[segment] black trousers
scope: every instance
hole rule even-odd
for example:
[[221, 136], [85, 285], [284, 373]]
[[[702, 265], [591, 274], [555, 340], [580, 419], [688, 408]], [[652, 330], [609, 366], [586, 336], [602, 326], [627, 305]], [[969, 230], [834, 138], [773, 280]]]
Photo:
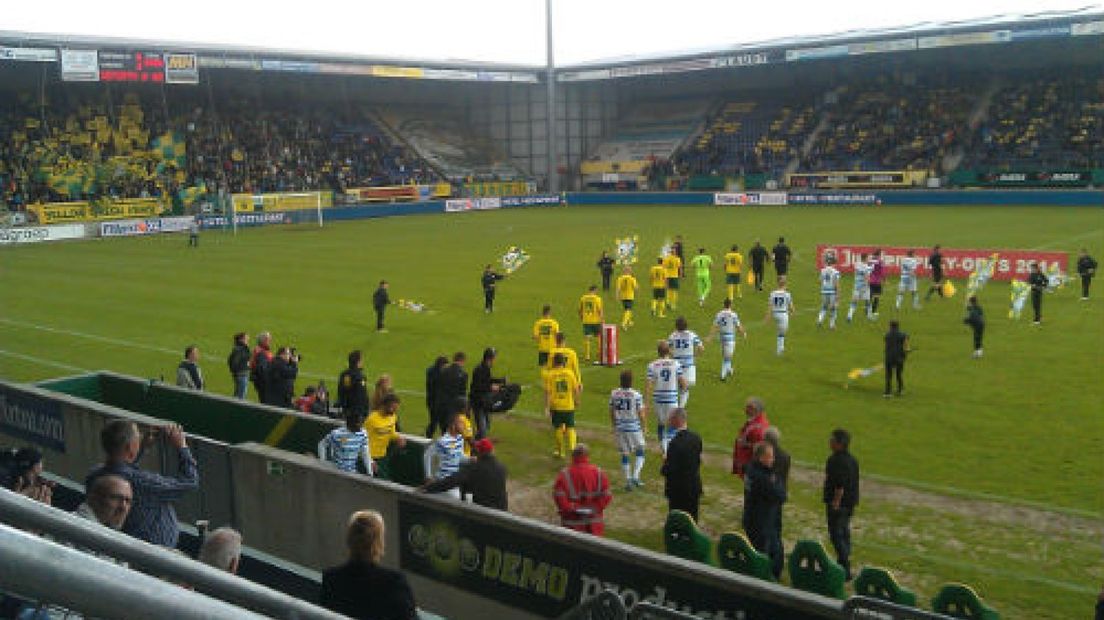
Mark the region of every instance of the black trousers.
[[435, 407], [429, 409], [429, 419], [424, 434], [427, 438], [432, 438], [439, 427], [442, 436], [447, 429], [448, 408]]
[[1034, 289], [1032, 289], [1030, 294], [1031, 302], [1034, 313], [1034, 322], [1041, 322], [1041, 312], [1043, 291]]
[[973, 341], [975, 350], [981, 350], [984, 330], [984, 324], [979, 325], [971, 325], [971, 329], [973, 330]]
[[768, 524], [753, 524], [749, 527], [745, 526], [745, 532], [749, 540], [755, 549], [765, 555], [771, 560], [772, 572], [777, 579], [781, 574], [784, 563], [784, 548], [781, 540], [780, 531], [776, 526], [780, 521]]
[[602, 279], [602, 291], [610, 291], [610, 285], [612, 272], [602, 271], [601, 275]]
[[676, 492], [667, 491], [669, 510], [679, 510], [687, 513], [698, 523], [699, 517], [700, 493]]
[[384, 315], [386, 306], [375, 306], [376, 318], [377, 318], [376, 323], [377, 330], [381, 330], [384, 329]]
[[478, 440], [487, 436], [489, 432], [491, 424], [490, 417], [490, 413], [487, 408], [480, 406], [473, 406], [472, 411], [475, 424], [474, 435], [474, 439]]
[[826, 504], [826, 520], [830, 539], [837, 556], [837, 561], [846, 571], [849, 580], [851, 576], [849, 559], [851, 552], [850, 520], [854, 508], [841, 506], [840, 510], [834, 510], [830, 504]]
[[495, 289], [484, 289], [485, 303], [485, 311], [493, 311], [494, 302], [495, 298]]
[[1091, 282], [1093, 275], [1081, 275], [1082, 295], [1083, 298], [1088, 298]]
[[893, 375], [896, 374], [897, 388], [897, 393], [900, 394], [903, 389], [903, 372], [904, 360], [886, 360], [884, 365], [885, 371], [885, 394], [890, 394], [891, 390]]
[[752, 270], [756, 288], [756, 290], [762, 290], [762, 284], [764, 280], [764, 266], [762, 265], [757, 266], [753, 265]]
[[933, 272], [932, 283], [926, 295], [926, 299], [929, 299], [933, 293], [938, 293], [940, 297], [944, 297], [943, 293], [942, 282], [943, 278], [941, 273], [936, 275]]

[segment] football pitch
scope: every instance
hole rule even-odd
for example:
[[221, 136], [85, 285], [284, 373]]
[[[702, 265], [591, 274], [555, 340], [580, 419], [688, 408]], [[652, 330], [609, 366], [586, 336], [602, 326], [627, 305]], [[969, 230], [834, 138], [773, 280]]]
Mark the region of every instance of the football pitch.
[[[766, 321], [766, 295], [746, 286], [734, 305], [750, 335], [736, 345], [736, 381], [719, 382], [719, 344], [707, 341], [688, 407], [691, 425], [707, 443], [702, 525], [713, 534], [740, 529], [741, 483], [729, 474], [729, 456], [747, 395], [761, 396], [795, 463], [783, 537], [788, 549], [798, 538], [827, 539], [818, 492], [829, 432], [847, 427], [866, 487], [853, 523], [854, 563], [890, 567], [926, 607], [940, 584], [958, 580], [970, 584], [1006, 618], [1087, 618], [1104, 578], [1099, 545], [1104, 529], [1104, 395], [1099, 366], [1104, 345], [1104, 291], [1099, 283], [1090, 302], [1079, 301], [1079, 281], [1044, 298], [1044, 325], [1008, 320], [1009, 284], [992, 281], [980, 294], [987, 321], [984, 358], [972, 360], [970, 330], [963, 323], [963, 281], [958, 296], [895, 312], [896, 277], [889, 278], [879, 321], [840, 322], [836, 331], [817, 330], [816, 243], [842, 243], [1068, 251], [1086, 247], [1099, 261], [1104, 255], [1104, 211], [1098, 208], [990, 207], [575, 207], [407, 217], [204, 233], [197, 250], [186, 247], [186, 237], [170, 235], [3, 248], [0, 259], [0, 377], [29, 382], [98, 368], [171, 381], [185, 345], [198, 344], [210, 390], [231, 393], [225, 361], [235, 331], [272, 331], [276, 345], [295, 345], [304, 356], [298, 390], [323, 378], [332, 387], [350, 349], [364, 349], [369, 376], [390, 372], [404, 400], [400, 415], [405, 431], [418, 434], [425, 425], [424, 370], [436, 356], [466, 350], [472, 368], [486, 345], [499, 350], [496, 372], [527, 386], [515, 413], [495, 418], [492, 434], [511, 473], [513, 511], [552, 520], [551, 482], [562, 463], [551, 456], [552, 435], [544, 420], [531, 326], [548, 302], [572, 346], [582, 353], [582, 332], [575, 306], [588, 285], [601, 281], [594, 263], [616, 237], [640, 235], [636, 326], [621, 333], [621, 356], [642, 390], [644, 368], [680, 313], [703, 338], [725, 294], [720, 257], [735, 242], [745, 254], [756, 238], [769, 248], [781, 234], [795, 252], [789, 283], [796, 308], [783, 357], [774, 355], [774, 329]], [[605, 406], [620, 369], [585, 367], [580, 432], [618, 491], [607, 515], [610, 536], [659, 550], [665, 505], [653, 427], [643, 490], [625, 494]], [[703, 309], [696, 304], [692, 276], [684, 279], [678, 312], [661, 319], [650, 316], [646, 272], [664, 242], [682, 234], [688, 258], [702, 245], [714, 259], [713, 293]], [[844, 390], [848, 370], [881, 362], [883, 332], [896, 316], [916, 349], [906, 363], [904, 397], [883, 400], [880, 372]], [[484, 314], [478, 276], [512, 244], [526, 249], [532, 259], [500, 284], [495, 313]], [[389, 307], [386, 333], [375, 333], [371, 295], [380, 278], [391, 282], [391, 297], [425, 304], [425, 313]], [[620, 306], [606, 294], [607, 322], [620, 318]], [[852, 282], [846, 275], [841, 290], [848, 299]]]

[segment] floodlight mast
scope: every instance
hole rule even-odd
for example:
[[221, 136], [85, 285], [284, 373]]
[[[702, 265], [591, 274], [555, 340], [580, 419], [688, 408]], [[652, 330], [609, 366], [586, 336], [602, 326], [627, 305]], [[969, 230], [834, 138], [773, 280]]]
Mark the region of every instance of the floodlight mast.
[[556, 193], [560, 190], [559, 176], [557, 164], [558, 156], [556, 128], [556, 80], [554, 58], [552, 12], [552, 0], [546, 0], [546, 42], [547, 48], [546, 71], [547, 90], [546, 111], [546, 143], [547, 165], [547, 192]]

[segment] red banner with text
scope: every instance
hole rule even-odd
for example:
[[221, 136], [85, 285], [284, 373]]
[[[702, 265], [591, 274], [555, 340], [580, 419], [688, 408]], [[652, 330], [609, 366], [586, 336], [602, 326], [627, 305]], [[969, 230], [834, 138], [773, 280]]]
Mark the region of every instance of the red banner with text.
[[[966, 249], [941, 248], [945, 278], [967, 278], [977, 265], [979, 259], [988, 259], [994, 254], [998, 254], [998, 263], [993, 276], [994, 280], [1026, 279], [1031, 262], [1038, 262], [1044, 273], [1056, 263], [1061, 271], [1067, 271], [1069, 255], [1063, 252], [1032, 250]], [[816, 250], [816, 261], [818, 270], [825, 265], [825, 256], [830, 254], [836, 256], [836, 267], [843, 273], [853, 273], [855, 263], [859, 261], [862, 253], [872, 254], [875, 249], [882, 250], [887, 273], [898, 274], [900, 260], [905, 257], [910, 248], [921, 262], [919, 274], [930, 277], [930, 269], [927, 262], [932, 251], [930, 247], [912, 247], [841, 244], [818, 244]]]

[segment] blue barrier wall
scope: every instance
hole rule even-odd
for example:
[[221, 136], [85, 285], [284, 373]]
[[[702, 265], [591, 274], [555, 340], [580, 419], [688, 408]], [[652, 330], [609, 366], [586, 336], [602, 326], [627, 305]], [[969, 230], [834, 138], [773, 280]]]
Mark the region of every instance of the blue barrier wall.
[[643, 205], [661, 204], [665, 205], [678, 204], [713, 205], [714, 194], [707, 192], [627, 192], [623, 193], [607, 192], [572, 192], [564, 195], [568, 205], [609, 205], [620, 204]]
[[[1104, 191], [1098, 190], [840, 190], [836, 191], [798, 191], [789, 193], [804, 199], [792, 202], [804, 205], [829, 205], [872, 204], [878, 201], [883, 205], [988, 205], [997, 206], [1020, 205], [1057, 206], [1104, 206]], [[572, 205], [714, 205], [714, 194], [701, 192], [602, 192], [580, 193], [565, 193], [566, 202]], [[783, 192], [748, 192], [747, 195], [779, 194]]]
[[323, 209], [323, 219], [328, 221], [361, 219], [430, 213], [444, 213], [444, 201], [429, 201], [427, 202], [374, 204], [343, 207], [335, 207]]

